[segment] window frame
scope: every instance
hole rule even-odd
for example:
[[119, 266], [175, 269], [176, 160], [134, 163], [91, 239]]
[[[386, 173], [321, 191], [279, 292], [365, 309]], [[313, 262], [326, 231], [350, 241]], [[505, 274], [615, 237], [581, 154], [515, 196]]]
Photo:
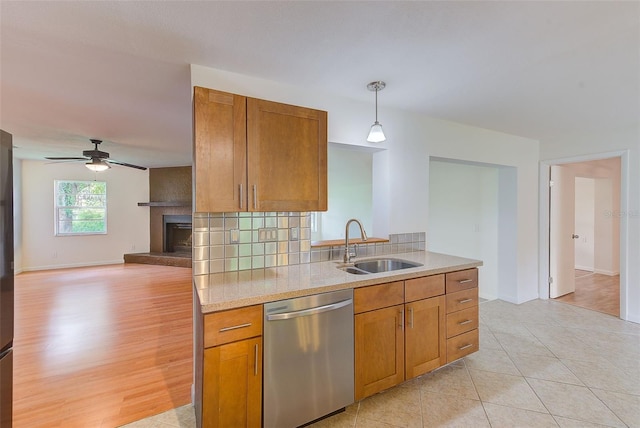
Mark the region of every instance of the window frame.
[[[55, 179], [54, 184], [54, 236], [59, 237], [76, 236], [107, 235], [108, 217], [108, 202], [107, 181], [86, 180], [71, 180]], [[60, 210], [66, 208], [77, 209], [81, 210], [99, 208], [104, 210], [103, 223], [104, 221], [104, 227], [103, 231], [91, 231], [69, 232], [60, 231]], [[62, 195], [69, 195], [71, 193], [59, 192], [59, 183], [80, 183], [87, 184], [92, 186], [99, 183], [104, 185], [104, 204], [100, 207], [94, 207], [74, 205], [59, 205], [59, 197]], [[102, 195], [100, 194], [90, 193], [93, 195]], [[77, 221], [72, 219], [71, 222]]]

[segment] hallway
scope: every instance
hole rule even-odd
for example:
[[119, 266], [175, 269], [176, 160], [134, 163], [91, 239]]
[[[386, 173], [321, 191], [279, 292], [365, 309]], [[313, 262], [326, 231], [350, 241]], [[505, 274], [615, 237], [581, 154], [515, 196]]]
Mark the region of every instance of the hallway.
[[604, 313], [618, 317], [620, 316], [620, 275], [610, 276], [582, 270], [576, 270], [575, 288], [575, 292], [553, 299], [561, 302]]

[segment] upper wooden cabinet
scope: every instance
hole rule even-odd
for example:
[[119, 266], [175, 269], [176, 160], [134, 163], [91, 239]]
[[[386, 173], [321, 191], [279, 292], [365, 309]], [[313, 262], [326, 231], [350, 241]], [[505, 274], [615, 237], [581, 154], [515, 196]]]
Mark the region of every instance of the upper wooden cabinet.
[[250, 98], [195, 86], [194, 95], [194, 154], [195, 210], [201, 212], [268, 211], [327, 211], [327, 113], [323, 111]]
[[[194, 164], [195, 212], [232, 212], [246, 209], [246, 98], [237, 95], [196, 87], [194, 93]], [[242, 189], [244, 192], [241, 199]]]

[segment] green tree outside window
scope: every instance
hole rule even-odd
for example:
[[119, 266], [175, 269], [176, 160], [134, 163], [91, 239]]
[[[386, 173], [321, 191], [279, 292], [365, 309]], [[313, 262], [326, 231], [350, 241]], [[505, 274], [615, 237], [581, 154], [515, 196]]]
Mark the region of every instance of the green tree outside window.
[[77, 181], [55, 180], [56, 235], [106, 234], [107, 230], [106, 224], [107, 196], [106, 182], [92, 181]]

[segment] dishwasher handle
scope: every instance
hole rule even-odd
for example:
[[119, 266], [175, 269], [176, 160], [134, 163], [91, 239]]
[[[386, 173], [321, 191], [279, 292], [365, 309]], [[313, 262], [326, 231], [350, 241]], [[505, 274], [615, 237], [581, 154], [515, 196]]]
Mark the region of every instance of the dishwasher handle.
[[300, 317], [308, 316], [338, 309], [352, 304], [353, 299], [349, 299], [331, 304], [330, 304], [312, 308], [289, 312], [275, 314], [271, 314], [266, 317], [267, 321], [283, 320], [295, 318]]

